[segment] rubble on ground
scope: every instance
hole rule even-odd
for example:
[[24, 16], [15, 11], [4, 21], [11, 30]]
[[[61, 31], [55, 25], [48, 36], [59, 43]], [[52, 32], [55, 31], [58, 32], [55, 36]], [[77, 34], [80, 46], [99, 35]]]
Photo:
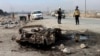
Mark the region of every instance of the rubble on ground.
[[97, 52], [100, 52], [100, 49], [98, 49]]
[[53, 49], [56, 49], [56, 47], [54, 46], [50, 47]]
[[80, 47], [82, 49], [89, 47], [85, 44], [81, 44]]
[[65, 47], [62, 51], [62, 52], [67, 54], [71, 54], [71, 53], [70, 49], [66, 48]]
[[64, 44], [59, 44], [61, 45], [57, 48], [62, 51], [63, 51], [65, 47]]

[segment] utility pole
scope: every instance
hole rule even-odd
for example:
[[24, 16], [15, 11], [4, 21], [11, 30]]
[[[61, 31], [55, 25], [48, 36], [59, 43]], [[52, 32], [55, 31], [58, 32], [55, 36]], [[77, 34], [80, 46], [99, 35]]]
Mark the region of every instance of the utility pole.
[[15, 19], [15, 15], [13, 6], [10, 6], [11, 14], [12, 19]]
[[86, 0], [85, 1], [85, 18], [87, 13], [86, 1]]

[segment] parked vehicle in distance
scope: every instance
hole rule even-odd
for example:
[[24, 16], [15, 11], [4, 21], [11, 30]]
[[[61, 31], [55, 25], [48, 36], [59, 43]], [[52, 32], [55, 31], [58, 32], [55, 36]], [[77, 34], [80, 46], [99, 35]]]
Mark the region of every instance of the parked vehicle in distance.
[[39, 11], [35, 11], [31, 13], [31, 16], [32, 20], [35, 19], [33, 20], [43, 19], [43, 12]]

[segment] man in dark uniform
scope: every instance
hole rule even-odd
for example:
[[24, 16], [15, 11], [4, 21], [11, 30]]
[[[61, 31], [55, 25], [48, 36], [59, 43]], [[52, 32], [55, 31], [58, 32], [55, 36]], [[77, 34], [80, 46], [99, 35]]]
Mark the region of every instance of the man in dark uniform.
[[30, 14], [28, 14], [28, 19], [30, 22]]
[[77, 5], [74, 13], [74, 15], [76, 23], [76, 25], [79, 25], [79, 22], [80, 12], [78, 8], [78, 7]]
[[15, 13], [12, 13], [12, 18], [15, 19]]
[[60, 7], [58, 11], [57, 10], [58, 16], [58, 24], [61, 24], [62, 12]]

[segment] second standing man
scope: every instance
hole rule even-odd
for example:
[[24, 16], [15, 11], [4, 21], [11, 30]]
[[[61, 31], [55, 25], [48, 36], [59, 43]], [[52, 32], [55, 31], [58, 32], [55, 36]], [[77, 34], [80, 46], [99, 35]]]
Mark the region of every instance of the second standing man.
[[78, 8], [78, 7], [77, 5], [74, 13], [74, 15], [76, 23], [76, 25], [79, 25], [79, 22], [80, 12]]
[[57, 10], [58, 16], [58, 24], [61, 24], [62, 12], [61, 8], [59, 8], [58, 12]]

